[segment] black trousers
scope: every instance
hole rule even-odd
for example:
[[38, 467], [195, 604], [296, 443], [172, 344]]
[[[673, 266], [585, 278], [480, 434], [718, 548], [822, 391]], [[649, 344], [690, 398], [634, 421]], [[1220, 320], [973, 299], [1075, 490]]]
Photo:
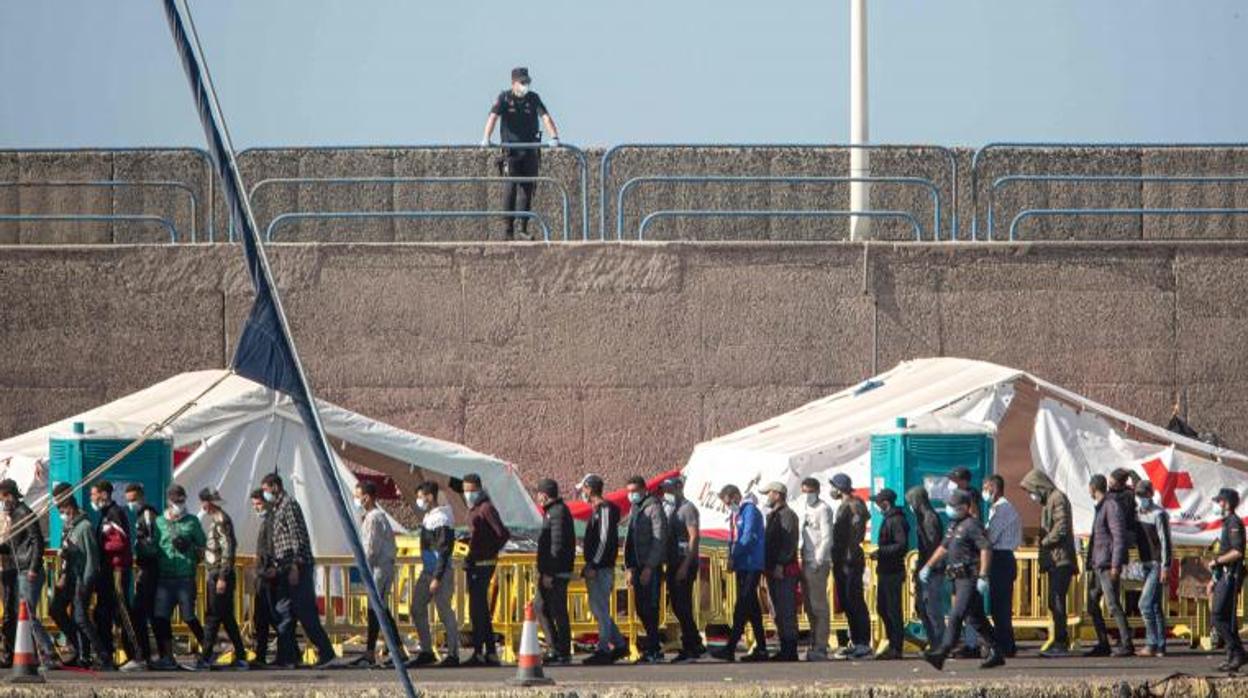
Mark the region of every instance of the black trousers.
[[976, 586], [977, 579], [971, 576], [953, 579], [953, 601], [951, 613], [941, 648], [941, 653], [948, 654], [954, 645], [961, 640], [963, 624], [968, 624], [978, 635], [979, 639], [990, 651], [998, 651], [994, 630], [984, 611], [984, 601]]
[[130, 614], [135, 634], [137, 645], [138, 658], [142, 661], [149, 661], [151, 657], [151, 642], [149, 636], [149, 629], [154, 611], [157, 580], [157, 568], [153, 565], [148, 567], [141, 567], [137, 569], [133, 596], [130, 606]]
[[[210, 572], [206, 579], [206, 589], [204, 629], [204, 641], [201, 648], [204, 660], [211, 660], [220, 629], [223, 625], [234, 648], [235, 660], [246, 660], [246, 648], [240, 632], [235, 613], [234, 595], [236, 582], [233, 574], [224, 574], [217, 572]], [[225, 579], [226, 587], [224, 593], [218, 593], [217, 584], [220, 579]]]
[[57, 587], [49, 605], [49, 615], [75, 648], [78, 661], [87, 662], [93, 655], [100, 664], [111, 665], [112, 659], [105, 650], [95, 626], [90, 620], [88, 610], [95, 587], [94, 583], [88, 584], [81, 584], [69, 577], [62, 586]]
[[138, 659], [140, 655], [132, 636], [136, 634], [129, 616], [128, 602], [124, 597], [124, 585], [129, 579], [129, 570], [121, 571], [105, 565], [96, 577], [96, 597], [93, 618], [100, 640], [110, 661], [115, 650], [114, 635], [114, 628], [118, 628], [121, 634], [123, 650], [129, 659]]
[[850, 642], [856, 646], [869, 646], [871, 641], [870, 632], [870, 615], [866, 604], [863, 583], [863, 567], [833, 564], [834, 586], [837, 602], [846, 616], [849, 627]]
[[897, 572], [879, 573], [877, 584], [876, 611], [882, 622], [889, 645], [889, 650], [902, 653], [904, 644], [904, 624], [902, 614], [902, 592], [906, 577], [904, 572]]
[[[17, 616], [19, 608], [18, 596], [18, 573], [16, 569], [0, 571], [0, 598], [3, 604], [3, 619], [0, 623], [0, 630], [3, 634], [3, 643], [2, 656], [6, 662], [11, 660], [15, 644]], [[37, 609], [29, 609], [32, 613]]]
[[668, 564], [667, 573], [668, 596], [673, 612], [681, 626], [681, 644], [684, 651], [689, 654], [701, 654], [705, 649], [695, 616], [693, 592], [698, 573], [698, 564], [693, 564], [684, 580], [677, 579], [680, 562]]
[[636, 611], [645, 631], [645, 641], [638, 647], [644, 656], [662, 655], [662, 642], [659, 627], [662, 569], [652, 570], [648, 584], [641, 581], [642, 570], [634, 568], [631, 572]]
[[1237, 601], [1242, 581], [1242, 572], [1225, 573], [1215, 584], [1211, 604], [1211, 612], [1213, 624], [1217, 628], [1219, 636], [1225, 640], [1228, 660], [1238, 660], [1245, 657], [1244, 647], [1239, 636], [1239, 625], [1237, 615]]
[[490, 586], [496, 568], [494, 564], [485, 565], [474, 564], [466, 566], [465, 571], [469, 600], [469, 615], [472, 631], [471, 641], [474, 654], [483, 655], [496, 655], [496, 642], [492, 622], [492, 614], [490, 604]]
[[734, 652], [743, 634], [747, 623], [752, 628], [756, 643], [755, 652], [766, 652], [766, 640], [761, 609], [758, 597], [758, 588], [762, 571], [735, 571], [735, 577], [737, 586], [733, 614], [733, 625], [726, 646]]
[[[503, 158], [504, 168], [504, 176], [513, 177], [535, 177], [539, 175], [541, 153], [539, 149], [505, 149]], [[503, 207], [505, 211], [531, 211], [535, 196], [536, 182], [507, 182], [504, 188]], [[527, 233], [529, 217], [508, 217], [506, 232], [509, 237], [513, 235], [518, 219], [520, 231]]]
[[570, 657], [572, 653], [571, 636], [567, 597], [569, 581], [568, 577], [554, 576], [549, 590], [539, 579], [538, 590], [541, 602], [541, 613], [544, 619], [546, 628], [550, 630], [551, 636], [547, 640], [551, 651], [556, 654]]
[[990, 587], [989, 592], [989, 606], [995, 633], [995, 639], [1000, 650], [1005, 654], [1012, 654], [1016, 651], [1012, 617], [1012, 604], [1017, 568], [1014, 552], [1009, 550], [993, 550], [989, 574]]
[[279, 573], [276, 598], [274, 606], [278, 621], [278, 664], [298, 664], [298, 647], [296, 639], [296, 623], [303, 628], [305, 637], [317, 649], [318, 661], [327, 661], [335, 658], [336, 654], [320, 620], [313, 577], [314, 569], [310, 567], [301, 568], [296, 585], [290, 585], [286, 573]]
[[1121, 581], [1112, 581], [1109, 569], [1094, 569], [1089, 574], [1086, 606], [1091, 617], [1099, 645], [1108, 646], [1109, 640], [1101, 605], [1102, 598], [1109, 608], [1119, 632], [1119, 645], [1129, 648], [1133, 646], [1132, 634], [1121, 601], [1120, 587]]
[[269, 646], [270, 630], [276, 630], [276, 615], [274, 611], [275, 583], [260, 576], [257, 580], [255, 593], [253, 597], [253, 614], [252, 619], [254, 646], [257, 661], [262, 664], [267, 663]]
[[1073, 565], [1052, 568], [1047, 571], [1049, 584], [1048, 593], [1048, 609], [1053, 620], [1054, 628], [1052, 647], [1057, 648], [1069, 648], [1070, 642], [1067, 621], [1067, 597], [1075, 569]]

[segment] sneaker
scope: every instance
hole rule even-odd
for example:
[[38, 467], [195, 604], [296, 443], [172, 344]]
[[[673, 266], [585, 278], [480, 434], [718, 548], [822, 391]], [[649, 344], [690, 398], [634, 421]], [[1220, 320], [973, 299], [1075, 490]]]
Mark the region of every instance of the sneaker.
[[778, 652], [769, 656], [767, 661], [772, 662], [794, 662], [799, 661], [798, 655], [795, 652], [791, 653]]
[[1124, 645], [1116, 648], [1111, 652], [1111, 656], [1118, 658], [1132, 657], [1135, 656], [1135, 648], [1131, 645]]
[[150, 668], [155, 671], [174, 671], [179, 669], [180, 667], [174, 659], [166, 656], [167, 657], [160, 657], [150, 663]]
[[421, 651], [408, 660], [406, 664], [407, 668], [412, 668], [426, 666], [435, 663], [436, 659], [433, 653], [429, 651]]
[[740, 658], [741, 662], [749, 663], [760, 662], [768, 662], [769, 656], [765, 649], [760, 648], [749, 653]]
[[951, 656], [956, 659], [979, 659], [981, 656], [978, 648], [971, 648], [964, 645], [954, 652]]
[[836, 650], [832, 656], [833, 660], [847, 660], [854, 649], [853, 645], [847, 645]]
[[225, 666], [225, 668], [236, 671], [246, 671], [250, 670], [250, 664], [245, 660], [241, 659], [237, 659]]
[[134, 659], [131, 659], [119, 668], [119, 671], [126, 673], [142, 672], [147, 670], [147, 666], [145, 664]]
[[362, 667], [371, 667], [377, 665], [376, 657], [372, 654], [366, 653], [349, 662], [348, 666], [357, 668]]
[[498, 667], [502, 665], [501, 661], [497, 655], [493, 653], [488, 653], [485, 657], [484, 661], [483, 666], [488, 667]]
[[1147, 646], [1136, 650], [1134, 654], [1138, 657], [1150, 658], [1156, 656], [1154, 651], [1152, 647]]
[[475, 652], [468, 658], [461, 663], [461, 666], [467, 668], [476, 668], [485, 666], [485, 660], [483, 656]]
[[873, 659], [877, 661], [885, 661], [898, 660], [902, 659], [902, 653], [890, 647], [889, 648], [874, 655]]
[[249, 668], [253, 670], [261, 670], [269, 668], [271, 666], [266, 660], [258, 658], [248, 661]]
[[604, 666], [613, 664], [615, 660], [610, 652], [606, 651], [596, 651], [581, 661], [582, 665], [589, 666]]
[[1246, 663], [1248, 663], [1248, 658], [1241, 656], [1230, 659], [1217, 666], [1217, 670], [1226, 672], [1235, 673]]
[[670, 660], [670, 663], [675, 664], [680, 664], [689, 663], [695, 661], [698, 657], [682, 650], [677, 653], [677, 655]]
[[1075, 656], [1067, 646], [1055, 645], [1039, 653], [1039, 656], [1043, 658], [1065, 658]]
[[828, 661], [829, 657], [826, 652], [811, 650], [813, 651], [808, 651], [805, 657], [805, 661], [810, 662], [823, 662]]
[[460, 666], [460, 662], [459, 657], [455, 654], [446, 654], [436, 666], [438, 668], [455, 668]]
[[873, 656], [873, 649], [868, 645], [857, 645], [849, 654], [849, 659], [853, 660], [858, 659], [864, 659]]
[[736, 661], [735, 651], [727, 647], [722, 647], [722, 648], [709, 652], [709, 656], [714, 659], [731, 663]]
[[211, 662], [201, 656], [196, 659], [188, 668], [192, 671], [209, 671], [213, 668]]
[[994, 650], [989, 652], [987, 657], [980, 665], [980, 669], [989, 669], [1005, 665], [1005, 659], [1000, 652]]
[[1083, 653], [1082, 657], [1106, 657], [1111, 656], [1112, 650], [1109, 645], [1098, 644]]
[[631, 655], [631, 649], [626, 645], [622, 645], [611, 651], [610, 655], [612, 660], [615, 661], [626, 659]]
[[946, 657], [943, 652], [925, 652], [923, 655], [924, 660], [928, 662], [933, 667], [939, 671], [942, 670]]
[[330, 655], [322, 659], [318, 655], [318, 661], [313, 666], [314, 669], [321, 670], [337, 669], [343, 666], [336, 655]]

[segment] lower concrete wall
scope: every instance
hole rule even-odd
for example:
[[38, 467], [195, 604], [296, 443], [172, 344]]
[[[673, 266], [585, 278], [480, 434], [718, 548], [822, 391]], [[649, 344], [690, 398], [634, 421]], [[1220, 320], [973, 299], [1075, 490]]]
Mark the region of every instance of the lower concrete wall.
[[[590, 469], [617, 480], [634, 471], [650, 473], [683, 463], [693, 445], [861, 380], [908, 358], [939, 355], [979, 358], [1021, 368], [1144, 418], [1164, 423], [1177, 396], [1185, 396], [1189, 420], [1242, 448], [1248, 446], [1248, 425], [1243, 421], [1248, 331], [1248, 243], [963, 245], [670, 243], [647, 245], [274, 245], [269, 251], [300, 350], [320, 396], [403, 427], [464, 443], [515, 462], [529, 481], [548, 474], [568, 484]], [[219, 246], [0, 247], [0, 435], [9, 436], [135, 390], [180, 371], [224, 365], [251, 299], [239, 248]]]

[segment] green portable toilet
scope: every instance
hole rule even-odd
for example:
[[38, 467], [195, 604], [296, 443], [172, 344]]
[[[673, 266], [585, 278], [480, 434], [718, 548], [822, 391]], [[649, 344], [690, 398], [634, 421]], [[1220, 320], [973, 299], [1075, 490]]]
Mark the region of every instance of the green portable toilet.
[[[946, 475], [957, 466], [966, 467], [972, 474], [972, 491], [977, 497], [984, 478], [995, 472], [995, 430], [990, 426], [954, 418], [939, 417], [927, 415], [912, 423], [899, 417], [893, 429], [871, 435], [871, 494], [888, 487], [897, 493], [899, 505], [904, 505], [904, 492], [917, 485], [924, 485], [935, 508], [944, 520], [945, 497], [952, 489]], [[872, 540], [876, 543], [882, 518], [878, 511], [872, 511]], [[913, 550], [917, 545], [917, 537], [913, 514], [906, 511], [911, 525], [910, 545]]]
[[[54, 485], [61, 482], [77, 484], [96, 468], [131, 444], [141, 432], [140, 428], [109, 424], [90, 432], [82, 422], [75, 422], [70, 434], [55, 434], [50, 437], [49, 492]], [[114, 484], [114, 498], [121, 503], [125, 487], [131, 483], [140, 483], [144, 488], [147, 502], [159, 510], [163, 508], [165, 491], [172, 482], [172, 443], [166, 436], [157, 435], [150, 438], [115, 464], [98, 479], [106, 479]], [[59, 549], [62, 535], [61, 518], [55, 512], [50, 516], [49, 535], [49, 547]], [[89, 502], [89, 485], [75, 493], [75, 499], [83, 510], [93, 515]]]

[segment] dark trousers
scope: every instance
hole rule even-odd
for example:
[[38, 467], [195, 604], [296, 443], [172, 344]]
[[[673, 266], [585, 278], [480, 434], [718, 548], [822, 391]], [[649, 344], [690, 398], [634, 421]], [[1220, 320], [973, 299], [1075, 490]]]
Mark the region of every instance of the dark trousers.
[[1047, 571], [1049, 584], [1048, 593], [1048, 609], [1053, 620], [1054, 630], [1051, 646], [1055, 648], [1069, 648], [1070, 642], [1067, 621], [1067, 597], [1075, 569], [1073, 565], [1052, 568]]
[[[80, 584], [70, 577], [56, 588], [49, 606], [49, 615], [75, 648], [77, 660], [87, 662], [93, 655], [100, 664], [111, 664], [111, 657], [107, 654], [94, 625], [90, 620], [88, 610], [94, 590], [94, 584]], [[72, 616], [69, 610], [72, 605]]]
[[762, 571], [735, 571], [736, 589], [733, 614], [733, 626], [725, 647], [734, 652], [743, 634], [747, 623], [752, 627], [756, 645], [754, 652], [766, 652], [766, 639], [758, 596], [758, 588]]
[[1244, 647], [1239, 636], [1239, 625], [1237, 617], [1237, 601], [1242, 581], [1242, 573], [1224, 573], [1215, 584], [1211, 604], [1212, 622], [1225, 642], [1228, 660], [1239, 660], [1245, 657]]
[[490, 586], [496, 568], [494, 564], [485, 565], [471, 564], [464, 567], [469, 600], [469, 616], [472, 629], [472, 647], [475, 655], [496, 655], [496, 642], [492, 622], [492, 615], [490, 603]]
[[568, 610], [567, 593], [569, 578], [554, 575], [549, 589], [539, 581], [538, 588], [543, 626], [549, 633], [547, 643], [552, 652], [559, 655], [570, 657], [572, 652], [570, 623]]
[[646, 638], [638, 647], [643, 656], [656, 656], [662, 654], [662, 642], [659, 630], [659, 624], [662, 571], [658, 569], [652, 570], [648, 584], [641, 581], [642, 571], [635, 568], [631, 571], [636, 610], [645, 631]]
[[943, 641], [946, 621], [945, 614], [945, 598], [944, 589], [946, 580], [943, 569], [934, 570], [929, 581], [925, 583], [918, 579], [918, 571], [914, 575], [914, 584], [918, 592], [915, 600], [916, 610], [922, 622], [929, 648], [934, 650], [939, 648]]
[[701, 654], [705, 649], [695, 616], [693, 591], [698, 574], [698, 564], [692, 564], [684, 580], [677, 579], [680, 562], [669, 564], [667, 574], [668, 596], [673, 612], [681, 626], [681, 649], [688, 654]]
[[1133, 647], [1132, 634], [1121, 602], [1120, 581], [1111, 580], [1109, 569], [1096, 569], [1088, 580], [1087, 609], [1091, 617], [1099, 645], [1106, 646], [1110, 644], [1101, 606], [1102, 598], [1108, 607], [1118, 629], [1120, 646], [1129, 648]]
[[252, 624], [254, 643], [254, 650], [257, 662], [263, 664], [267, 662], [269, 645], [270, 629], [276, 629], [276, 615], [274, 611], [275, 583], [262, 577], [257, 580], [256, 590], [253, 599], [253, 609]]
[[[220, 628], [224, 626], [226, 633], [234, 648], [235, 661], [246, 660], [246, 648], [240, 632], [235, 613], [234, 595], [236, 582], [233, 573], [223, 574], [216, 572], [209, 572], [206, 579], [206, 609], [204, 623], [204, 641], [201, 648], [203, 658], [208, 661], [214, 656], [214, 649]], [[217, 585], [220, 579], [225, 579], [225, 591], [218, 594]]]
[[286, 574], [280, 574], [275, 609], [278, 620], [278, 655], [277, 660], [279, 664], [297, 664], [296, 622], [302, 628], [307, 639], [317, 649], [318, 661], [328, 661], [336, 656], [332, 644], [321, 623], [318, 610], [312, 568], [301, 568], [296, 585], [290, 585]]
[[889, 650], [899, 653], [903, 651], [904, 639], [904, 625], [902, 615], [902, 593], [905, 580], [904, 572], [894, 572], [880, 573], [877, 582], [876, 611], [884, 627], [885, 633], [889, 643]]
[[848, 619], [850, 642], [856, 646], [870, 646], [870, 616], [865, 600], [863, 584], [863, 567], [834, 564], [833, 569], [835, 591], [837, 602]]
[[[2, 655], [6, 662], [11, 659], [14, 649], [18, 608], [18, 573], [16, 569], [0, 571], [0, 596], [3, 606], [3, 619], [0, 623], [0, 630], [3, 634], [3, 644]], [[37, 609], [29, 609], [32, 613]]]
[[954, 596], [951, 613], [941, 648], [941, 653], [948, 654], [954, 645], [961, 637], [964, 623], [970, 627], [977, 633], [980, 642], [987, 646], [990, 652], [998, 651], [994, 630], [984, 611], [984, 601], [976, 586], [976, 577], [962, 577], [953, 580], [953, 590]]
[[1002, 653], [1009, 655], [1016, 651], [1012, 617], [1012, 605], [1017, 566], [1014, 552], [1009, 550], [993, 550], [989, 572], [989, 605], [997, 644]]
[[[504, 176], [513, 177], [537, 177], [540, 170], [540, 149], [504, 149]], [[503, 207], [505, 211], [530, 211], [535, 198], [536, 182], [507, 182], [504, 188]], [[508, 217], [506, 230], [509, 238], [513, 233], [518, 219], [521, 232], [527, 233], [529, 217]]]
[[134, 630], [138, 657], [142, 661], [147, 661], [151, 659], [151, 643], [149, 637], [149, 629], [154, 611], [157, 580], [157, 571], [154, 565], [147, 568], [140, 567], [137, 572], [135, 582], [133, 595], [130, 606], [130, 615]]
[[117, 570], [106, 566], [97, 574], [96, 591], [96, 600], [93, 618], [99, 636], [108, 657], [112, 657], [115, 649], [114, 638], [114, 628], [118, 628], [121, 633], [123, 650], [129, 659], [137, 659], [139, 655], [136, 646], [135, 631], [129, 615], [128, 602], [124, 595], [124, 590], [129, 586], [131, 577], [130, 570]]
[[768, 590], [773, 612], [773, 617], [779, 640], [779, 658], [797, 660], [798, 627], [796, 586], [799, 579], [795, 576], [786, 576], [779, 579], [768, 577]]

